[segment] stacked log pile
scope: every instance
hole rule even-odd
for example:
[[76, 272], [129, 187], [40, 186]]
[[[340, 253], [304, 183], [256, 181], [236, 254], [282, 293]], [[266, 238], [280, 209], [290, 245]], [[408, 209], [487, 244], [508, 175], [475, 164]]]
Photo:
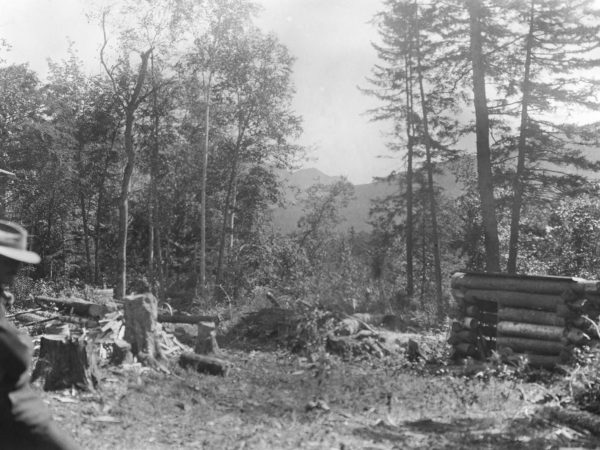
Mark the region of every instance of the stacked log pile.
[[598, 339], [590, 319], [596, 320], [600, 314], [600, 283], [579, 278], [561, 277], [471, 273], [459, 273], [453, 274], [451, 282], [452, 294], [458, 305], [461, 315], [460, 319], [453, 324], [449, 342], [453, 346], [452, 358], [457, 359], [469, 357], [484, 360], [495, 351], [509, 361], [516, 361], [523, 358], [532, 366], [551, 368], [571, 361], [574, 349]]

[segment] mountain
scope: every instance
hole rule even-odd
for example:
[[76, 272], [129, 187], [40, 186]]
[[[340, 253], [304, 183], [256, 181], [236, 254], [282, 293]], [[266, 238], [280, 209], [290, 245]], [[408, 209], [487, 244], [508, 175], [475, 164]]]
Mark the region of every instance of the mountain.
[[[284, 172], [279, 174], [284, 186], [285, 207], [273, 208], [273, 218], [274, 228], [278, 231], [285, 234], [293, 232], [297, 229], [297, 224], [303, 213], [301, 205], [296, 201], [299, 195], [315, 184], [332, 184], [344, 178], [339, 176], [329, 176], [314, 168], [306, 168], [292, 173]], [[371, 230], [371, 226], [368, 222], [372, 201], [378, 198], [384, 198], [397, 192], [399, 188], [398, 180], [392, 183], [385, 181], [376, 181], [371, 183], [354, 185], [355, 191], [354, 197], [341, 212], [345, 220], [337, 227], [341, 231], [352, 229], [358, 232]], [[450, 172], [447, 170], [436, 176], [436, 184], [445, 189], [447, 195], [454, 197], [460, 195], [462, 189]]]

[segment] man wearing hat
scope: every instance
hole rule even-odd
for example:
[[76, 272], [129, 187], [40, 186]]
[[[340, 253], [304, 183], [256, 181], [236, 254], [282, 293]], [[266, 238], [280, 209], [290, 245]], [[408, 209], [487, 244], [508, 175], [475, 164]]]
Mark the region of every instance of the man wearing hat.
[[17, 273], [21, 263], [37, 264], [41, 261], [39, 255], [27, 250], [27, 233], [25, 229], [16, 224], [0, 220], [0, 448], [16, 450], [74, 450], [79, 448], [66, 434], [58, 430], [43, 402], [32, 390], [29, 381], [29, 371], [33, 351], [33, 347], [29, 337], [21, 334], [5, 319], [5, 308], [12, 303], [13, 297], [6, 289]]

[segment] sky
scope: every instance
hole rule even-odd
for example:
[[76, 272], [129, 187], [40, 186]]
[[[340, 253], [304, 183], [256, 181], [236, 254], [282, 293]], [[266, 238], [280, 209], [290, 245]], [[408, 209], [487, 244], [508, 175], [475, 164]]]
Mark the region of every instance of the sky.
[[[369, 183], [373, 177], [386, 175], [400, 164], [399, 155], [389, 155], [385, 145], [389, 124], [370, 122], [366, 111], [376, 105], [375, 100], [360, 92], [357, 86], [368, 87], [366, 79], [377, 60], [371, 43], [377, 40], [376, 28], [369, 22], [382, 5], [383, 0], [257, 0], [263, 8], [256, 23], [266, 31], [275, 33], [297, 59], [294, 68], [294, 79], [296, 94], [293, 106], [297, 114], [303, 116], [304, 132], [299, 142], [308, 148], [306, 167], [314, 167], [331, 176], [344, 175], [355, 184]], [[86, 19], [86, 0], [0, 0], [0, 38], [4, 38], [13, 48], [6, 58], [11, 62], [28, 62], [31, 68], [43, 76], [47, 73], [47, 58], [57, 61], [66, 58], [69, 40], [73, 41], [74, 47], [90, 71], [100, 71], [98, 56], [102, 36], [100, 28]]]

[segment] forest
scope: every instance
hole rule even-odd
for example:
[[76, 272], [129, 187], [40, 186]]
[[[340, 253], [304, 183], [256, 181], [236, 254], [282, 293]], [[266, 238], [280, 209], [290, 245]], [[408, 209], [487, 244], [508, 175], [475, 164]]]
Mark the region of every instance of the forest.
[[[291, 326], [279, 308], [302, 316], [286, 346], [303, 359], [234, 354], [249, 372], [244, 376], [237, 372], [226, 382], [202, 379], [193, 387], [189, 378], [169, 378], [175, 397], [166, 407], [174, 415], [192, 412], [210, 420], [205, 401], [214, 401], [227, 420], [196, 449], [236, 444], [217, 435], [234, 426], [254, 448], [304, 448], [297, 439], [311, 435], [308, 414], [320, 414], [319, 442], [347, 448], [322, 430], [342, 420], [352, 445], [383, 441], [398, 448], [453, 448], [468, 433], [471, 446], [538, 444], [591, 443], [590, 426], [548, 431], [553, 415], [519, 417], [524, 404], [585, 404], [591, 412], [598, 412], [598, 350], [580, 357], [592, 365], [571, 370], [560, 381], [520, 365], [507, 369], [496, 352], [484, 370], [466, 368], [457, 378], [449, 375], [446, 337], [460, 306], [451, 293], [451, 277], [456, 271], [563, 276], [597, 281], [600, 258], [600, 152], [600, 7], [593, 0], [384, 0], [378, 15], [369, 19], [378, 32], [377, 62], [358, 90], [378, 102], [364, 120], [393, 124], [387, 145], [402, 161], [382, 180], [394, 186], [393, 194], [373, 201], [369, 218], [371, 232], [339, 231], [354, 187], [345, 179], [331, 184], [316, 184], [292, 200], [304, 209], [295, 231], [284, 235], [273, 226], [273, 211], [289, 203], [280, 174], [300, 168], [307, 149], [298, 144], [303, 119], [294, 110], [294, 57], [278, 38], [256, 26], [258, 7], [249, 0], [125, 0], [105, 9], [91, 3], [89, 15], [102, 31], [103, 43], [97, 56], [102, 72], [88, 75], [74, 45], [67, 61], [49, 61], [49, 76], [44, 80], [26, 64], [9, 64], [10, 43], [2, 41], [0, 63], [1, 210], [4, 217], [22, 224], [31, 233], [30, 248], [42, 256], [41, 264], [22, 269], [14, 287], [16, 297], [78, 295], [92, 288], [113, 288], [117, 302], [131, 294], [152, 292], [160, 305], [180, 313], [226, 311], [230, 317], [271, 305], [267, 316], [246, 327]], [[366, 319], [375, 313], [402, 322], [402, 330], [428, 337], [418, 348], [405, 339], [407, 360], [393, 360], [387, 349], [375, 350], [356, 367], [324, 355], [325, 332], [319, 329], [334, 314], [373, 339], [372, 347], [384, 345]], [[436, 416], [428, 404], [436, 401], [453, 422], [446, 431], [428, 429], [434, 422], [406, 422], [413, 417], [395, 401], [403, 397], [422, 418]], [[144, 391], [139, 367], [128, 383], [137, 383], [129, 408], [151, 408], [154, 387]], [[474, 408], [488, 417], [500, 401], [518, 419], [498, 418], [495, 423], [461, 421]], [[460, 195], [448, 195], [436, 180], [450, 174], [461, 187]], [[193, 422], [181, 421], [172, 441], [181, 445]], [[300, 398], [289, 400], [283, 392], [299, 388], [294, 377], [306, 373]], [[238, 402], [253, 414], [252, 419], [233, 419]], [[371, 421], [376, 425], [348, 431], [352, 420]], [[247, 427], [269, 428], [259, 443]], [[188, 404], [186, 389], [204, 394], [203, 399]], [[123, 397], [113, 405], [127, 423]], [[483, 435], [473, 429], [501, 427], [501, 431]], [[144, 434], [143, 424], [128, 424], [138, 437]], [[543, 436], [531, 434], [532, 423], [549, 432]], [[418, 431], [429, 437], [427, 443], [411, 441]], [[75, 433], [79, 439], [92, 441], [83, 428]], [[276, 434], [262, 420], [279, 423]], [[260, 404], [266, 395], [276, 395], [273, 403]], [[292, 365], [278, 376], [283, 360]], [[265, 379], [276, 388], [266, 394]], [[335, 420], [331, 408], [346, 418]], [[65, 418], [71, 413], [54, 404]], [[356, 387], [362, 396], [349, 398]], [[371, 361], [381, 353], [384, 363]], [[308, 420], [296, 422], [296, 412]], [[281, 433], [290, 441], [278, 442]]]
[[[370, 112], [370, 119], [390, 121], [395, 127], [388, 146], [403, 155], [403, 165], [392, 169], [387, 181], [398, 186], [397, 193], [372, 204], [372, 233], [337, 233], [334, 226], [344, 219], [339, 212], [353, 192], [349, 183], [318, 185], [298, 197], [305, 211], [294, 234], [282, 235], [272, 230], [271, 210], [284, 202], [279, 171], [297, 168], [304, 150], [294, 142], [302, 131], [302, 119], [291, 109], [293, 57], [275, 36], [262, 32], [253, 22], [256, 6], [244, 1], [179, 2], [124, 2], [119, 8], [91, 11], [105, 41], [98, 55], [105, 72], [87, 76], [74, 48], [68, 61], [50, 62], [48, 81], [43, 81], [26, 65], [3, 64], [0, 73], [4, 100], [2, 105], [3, 197], [4, 216], [23, 224], [33, 236], [30, 247], [42, 256], [42, 265], [29, 269], [28, 278], [65, 285], [114, 286], [118, 298], [147, 288], [162, 298], [184, 298], [188, 301], [242, 302], [262, 287], [286, 298], [332, 303], [346, 309], [412, 308], [441, 318], [450, 306], [448, 275], [459, 269], [596, 277], [598, 218], [596, 173], [597, 121], [598, 12], [591, 1], [568, 1], [438, 2], [434, 5], [390, 0], [373, 20], [382, 40], [376, 45], [379, 61], [361, 88], [381, 105]], [[440, 171], [454, 175], [464, 188], [459, 198], [448, 198], [434, 181]]]

